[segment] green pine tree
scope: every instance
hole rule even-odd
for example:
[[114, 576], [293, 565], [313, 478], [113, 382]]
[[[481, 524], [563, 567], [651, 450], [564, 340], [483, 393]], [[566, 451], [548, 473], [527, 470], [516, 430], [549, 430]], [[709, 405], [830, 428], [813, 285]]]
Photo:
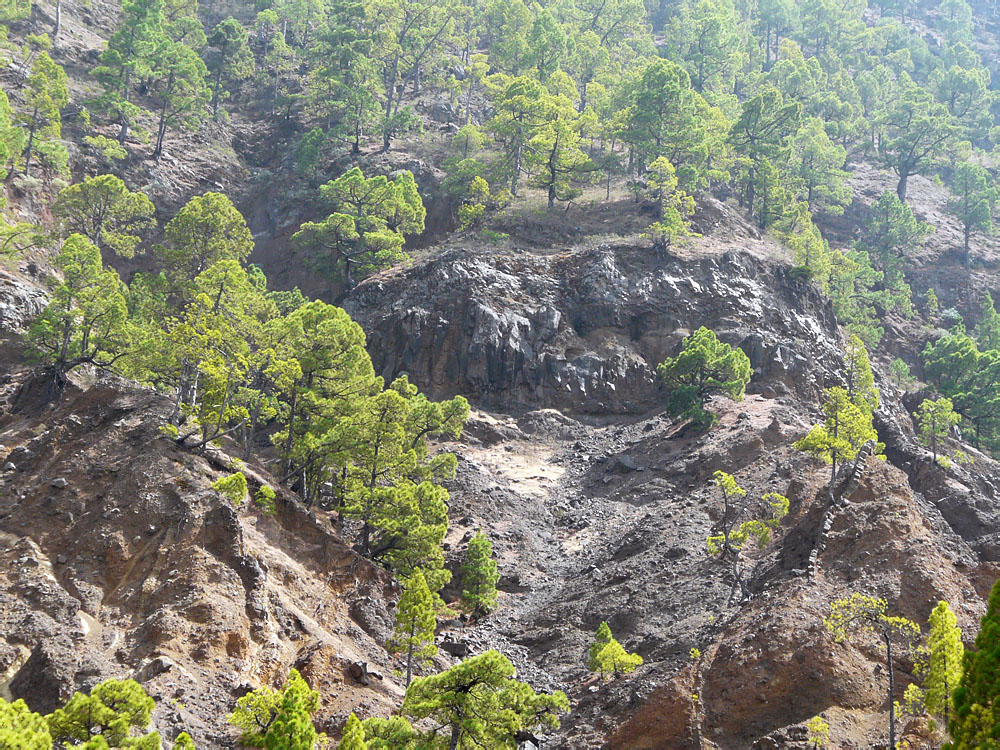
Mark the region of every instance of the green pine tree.
[[411, 683], [414, 658], [426, 664], [438, 651], [434, 643], [436, 621], [434, 595], [428, 587], [423, 571], [417, 569], [404, 582], [403, 591], [396, 609], [395, 622], [395, 632], [388, 645], [390, 651], [406, 653], [406, 687]]
[[960, 421], [960, 415], [954, 412], [952, 400], [944, 396], [936, 400], [926, 398], [918, 408], [916, 416], [919, 429], [919, 438], [921, 443], [932, 449], [932, 460], [937, 462], [939, 442], [947, 437], [949, 430]]
[[144, 732], [148, 729], [155, 704], [140, 684], [132, 680], [117, 680], [111, 679], [98, 684], [89, 694], [75, 693], [63, 708], [59, 708], [46, 718], [52, 739], [59, 747], [70, 746], [96, 741], [99, 746], [111, 748], [139, 747], [144, 748], [160, 748], [159, 733], [153, 732], [136, 737], [135, 732]]
[[598, 669], [602, 676], [629, 674], [643, 664], [643, 658], [635, 653], [628, 653], [625, 649], [616, 639], [612, 638], [598, 653], [596, 658]]
[[1000, 706], [1000, 580], [993, 587], [989, 598], [987, 611], [981, 622], [981, 627], [975, 641], [975, 649], [965, 654], [962, 676], [953, 694], [954, 714], [948, 728], [953, 741], [943, 746], [944, 750], [992, 750], [997, 747], [996, 737], [1000, 730], [1000, 717], [996, 714]]
[[721, 394], [737, 401], [742, 400], [751, 372], [750, 360], [744, 352], [719, 340], [714, 331], [701, 327], [683, 342], [681, 352], [678, 356], [669, 358], [657, 366], [657, 371], [664, 385], [670, 392], [669, 407], [672, 413], [685, 415], [704, 425], [709, 425], [714, 422], [716, 417], [704, 409], [705, 400], [713, 394]]
[[174, 741], [173, 750], [196, 750], [196, 747], [190, 735], [186, 732], [181, 732]]
[[361, 722], [352, 711], [347, 720], [342, 737], [337, 746], [337, 750], [369, 750], [369, 746], [365, 739], [365, 729]]
[[51, 750], [53, 741], [45, 718], [31, 711], [23, 700], [8, 702], [0, 697], [0, 748], [7, 750]]
[[63, 189], [58, 195], [52, 206], [52, 212], [59, 221], [61, 230], [67, 235], [75, 233], [82, 234], [101, 249], [108, 250], [123, 258], [132, 258], [140, 242], [143, 231], [155, 225], [155, 208], [151, 200], [143, 193], [130, 191], [121, 179], [113, 175], [107, 174], [94, 177], [88, 177]]
[[838, 643], [850, 637], [865, 634], [875, 635], [885, 648], [888, 673], [889, 737], [889, 747], [896, 747], [895, 720], [895, 674], [893, 652], [894, 644], [909, 648], [920, 633], [919, 626], [906, 618], [887, 615], [887, 602], [883, 599], [855, 593], [849, 597], [835, 601], [831, 605], [830, 615], [824, 620], [827, 630]]
[[462, 603], [474, 614], [486, 614], [496, 607], [498, 598], [496, 585], [499, 579], [497, 563], [493, 559], [493, 546], [488, 537], [480, 531], [470, 540], [462, 568]]
[[602, 621], [595, 634], [595, 640], [588, 649], [587, 666], [590, 671], [599, 671], [599, 663], [597, 657], [600, 652], [613, 638], [609, 625], [606, 621]]
[[263, 737], [263, 749], [268, 750], [313, 750], [319, 746], [319, 736], [313, 724], [310, 710], [311, 692], [306, 686], [305, 690], [294, 688], [285, 690], [281, 703], [274, 716], [273, 721]]
[[262, 747], [271, 750], [311, 750], [325, 742], [325, 737], [317, 734], [312, 724], [311, 716], [319, 707], [320, 699], [318, 691], [311, 690], [297, 670], [292, 669], [282, 687], [278, 690], [265, 686], [251, 692], [239, 699], [232, 713], [228, 714], [227, 721], [240, 730], [240, 742], [249, 747]]
[[924, 680], [924, 703], [929, 712], [943, 717], [945, 727], [947, 727], [954, 707], [953, 691], [960, 685], [963, 673], [964, 647], [962, 641], [962, 635], [955, 616], [947, 602], [941, 600], [932, 611], [928, 621], [930, 628], [927, 639], [927, 656]]
[[862, 445], [869, 440], [877, 440], [877, 433], [872, 425], [872, 416], [871, 412], [859, 407], [844, 388], [835, 387], [827, 390], [822, 409], [827, 418], [822, 424], [814, 426], [806, 436], [795, 443], [795, 448], [831, 464], [831, 486], [835, 479], [838, 465], [846, 461], [854, 459]]
[[[454, 750], [473, 750], [477, 748], [515, 749], [521, 732], [542, 728], [550, 730], [559, 728], [558, 714], [568, 710], [568, 700], [562, 692], [538, 694], [529, 685], [516, 679], [516, 671], [508, 658], [493, 650], [470, 658], [439, 674], [415, 679], [408, 689], [401, 710], [402, 714], [419, 722], [429, 718], [434, 726], [424, 731], [418, 747], [448, 747]], [[451, 739], [447, 745], [440, 744], [443, 738]]]

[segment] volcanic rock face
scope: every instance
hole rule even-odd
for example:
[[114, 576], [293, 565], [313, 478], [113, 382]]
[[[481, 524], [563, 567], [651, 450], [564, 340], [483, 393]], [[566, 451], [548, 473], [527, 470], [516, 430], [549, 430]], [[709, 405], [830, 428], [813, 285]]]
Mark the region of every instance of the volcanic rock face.
[[644, 248], [603, 246], [548, 255], [523, 252], [495, 255], [458, 249], [442, 253], [410, 270], [382, 274], [360, 285], [344, 304], [366, 331], [376, 369], [388, 378], [404, 372], [435, 396], [466, 394], [486, 406], [506, 411], [550, 406], [576, 414], [640, 414], [655, 406], [660, 398], [654, 366], [675, 351], [682, 338], [702, 325], [714, 329], [721, 339], [746, 350], [758, 378], [777, 391], [814, 399], [838, 362], [831, 309], [812, 287], [792, 281], [782, 267], [745, 252], [727, 251], [687, 260], [677, 257], [657, 258]]
[[19, 278], [0, 272], [0, 333], [21, 331], [31, 320], [42, 312], [48, 298], [41, 289]]

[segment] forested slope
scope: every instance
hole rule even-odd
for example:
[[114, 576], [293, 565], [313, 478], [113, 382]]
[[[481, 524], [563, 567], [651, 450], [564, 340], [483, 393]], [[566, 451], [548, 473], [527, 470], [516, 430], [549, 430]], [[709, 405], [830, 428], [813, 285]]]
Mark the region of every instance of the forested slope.
[[211, 0], [0, 0], [0, 170], [4, 179], [0, 233], [0, 543], [6, 571], [0, 578], [0, 742], [17, 747], [344, 747], [756, 747], [978, 746], [976, 737], [994, 730], [990, 626], [972, 646], [1000, 558], [1000, 333], [996, 182], [1000, 105], [992, 83], [1000, 26], [993, 3], [865, 1], [417, 0]]

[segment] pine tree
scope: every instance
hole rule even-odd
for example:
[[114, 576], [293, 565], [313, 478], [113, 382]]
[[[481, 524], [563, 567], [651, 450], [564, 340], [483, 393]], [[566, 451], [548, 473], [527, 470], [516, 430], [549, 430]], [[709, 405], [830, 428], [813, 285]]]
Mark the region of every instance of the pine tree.
[[143, 230], [155, 226], [153, 202], [143, 193], [129, 191], [124, 182], [114, 175], [106, 174], [93, 177], [88, 177], [63, 189], [56, 198], [52, 210], [65, 234], [79, 233], [85, 236], [94, 244], [124, 258], [132, 258], [140, 242]]
[[963, 229], [964, 264], [968, 269], [970, 260], [970, 238], [973, 232], [979, 231], [988, 234], [993, 231], [993, 215], [1000, 197], [1000, 191], [993, 187], [988, 172], [982, 166], [963, 161], [957, 166], [951, 184], [953, 198], [947, 205], [948, 210], [958, 219]]
[[425, 663], [438, 652], [434, 642], [436, 622], [434, 596], [428, 587], [423, 572], [418, 569], [409, 576], [404, 583], [402, 594], [398, 603], [395, 618], [395, 633], [389, 644], [390, 651], [406, 652], [406, 687], [411, 683], [414, 657]]
[[658, 157], [665, 156], [676, 169], [680, 187], [691, 193], [704, 183], [709, 157], [717, 161], [723, 158], [718, 149], [709, 149], [707, 128], [713, 124], [706, 115], [707, 103], [692, 89], [689, 76], [681, 66], [657, 56], [649, 61], [635, 80], [624, 80], [624, 106], [614, 118], [618, 121], [612, 125], [612, 132], [623, 139], [642, 164], [651, 165]]
[[462, 568], [462, 603], [474, 614], [487, 614], [496, 607], [498, 598], [496, 585], [499, 580], [498, 566], [493, 557], [493, 544], [486, 535], [479, 530], [469, 542]]
[[181, 732], [174, 741], [173, 750], [196, 750], [196, 747], [190, 735], [186, 732]]
[[596, 632], [594, 641], [589, 648], [586, 663], [588, 669], [593, 672], [599, 672], [605, 676], [612, 674], [617, 675], [630, 673], [643, 663], [642, 657], [637, 654], [629, 654], [624, 648], [612, 635], [610, 628], [607, 623], [602, 621]]
[[61, 137], [61, 119], [60, 112], [67, 104], [69, 100], [67, 77], [62, 67], [55, 63], [46, 50], [41, 50], [35, 59], [24, 89], [24, 102], [16, 119], [28, 130], [24, 156], [24, 173], [29, 176], [33, 154], [43, 146], [54, 146], [59, 154], [59, 164], [55, 165], [60, 172], [65, 169], [65, 150], [58, 142]]
[[[268, 730], [264, 735], [262, 745], [265, 750], [313, 750], [319, 746], [319, 736], [313, 724], [311, 717], [313, 694], [303, 682], [294, 684], [285, 690], [279, 707]], [[299, 684], [305, 687], [299, 689]]]
[[253, 237], [243, 216], [226, 195], [215, 192], [207, 192], [188, 201], [165, 227], [163, 245], [154, 248], [154, 254], [169, 278], [179, 285], [189, 284], [200, 274], [220, 260], [230, 259], [243, 263], [254, 249]]
[[948, 726], [954, 705], [953, 692], [962, 683], [964, 651], [961, 631], [957, 624], [957, 619], [946, 601], [940, 601], [933, 610], [929, 618], [930, 629], [928, 634], [926, 670], [924, 680], [924, 703], [929, 712], [943, 716], [944, 726]]
[[663, 383], [670, 392], [669, 408], [672, 413], [688, 416], [703, 424], [711, 424], [716, 418], [704, 409], [704, 403], [710, 395], [721, 394], [737, 401], [742, 400], [745, 388], [750, 379], [751, 369], [749, 358], [742, 350], [721, 342], [713, 331], [703, 327], [684, 340], [680, 354], [657, 365], [657, 371]]
[[509, 179], [510, 193], [517, 197], [521, 173], [527, 172], [529, 145], [547, 126], [553, 107], [552, 97], [542, 83], [529, 76], [520, 76], [512, 79], [503, 77], [489, 80], [494, 91], [492, 99], [494, 114], [485, 127], [492, 134], [501, 151], [501, 159], [495, 167], [499, 174]]
[[915, 380], [911, 373], [909, 365], [901, 359], [897, 357], [889, 365], [890, 378], [894, 383], [898, 389], [905, 392], [914, 384]]
[[988, 602], [987, 612], [982, 619], [980, 630], [975, 641], [975, 649], [965, 654], [962, 676], [953, 694], [954, 714], [948, 728], [953, 742], [944, 746], [948, 750], [991, 750], [996, 747], [996, 737], [1000, 727], [1000, 716], [996, 714], [1000, 701], [1000, 580], [993, 587]]
[[424, 732], [423, 740], [433, 747], [450, 735], [450, 750], [472, 750], [476, 748], [489, 748], [499, 750], [516, 750], [520, 733], [538, 728], [555, 729], [559, 726], [558, 714], [568, 710], [568, 700], [562, 692], [538, 694], [528, 684], [517, 680], [515, 670], [508, 658], [492, 650], [469, 658], [457, 665], [436, 675], [414, 679], [407, 691], [401, 710], [402, 714], [418, 721], [429, 719], [437, 726]]
[[742, 202], [752, 215], [758, 215], [757, 190], [760, 180], [759, 171], [767, 164], [783, 163], [791, 136], [798, 130], [802, 107], [799, 102], [785, 100], [780, 91], [772, 86], [765, 86], [758, 95], [741, 103], [740, 116], [732, 125], [729, 135], [729, 143], [746, 162], [746, 167], [740, 181], [742, 185]]
[[163, 43], [163, 0], [124, 0], [119, 29], [109, 39], [107, 47], [101, 56], [101, 64], [92, 71], [106, 91], [99, 103], [119, 126], [118, 140], [120, 144], [125, 145], [131, 126], [142, 110], [132, 100], [137, 86], [151, 75], [155, 52]]
[[795, 448], [831, 464], [831, 486], [836, 477], [838, 465], [845, 461], [854, 459], [863, 444], [870, 440], [877, 440], [877, 433], [872, 425], [872, 416], [871, 412], [857, 405], [844, 388], [834, 387], [826, 390], [826, 398], [822, 406], [826, 418], [823, 424], [814, 426], [806, 436], [795, 443]]
[[848, 339], [845, 349], [845, 376], [848, 394], [852, 401], [860, 408], [869, 412], [873, 412], [879, 408], [880, 394], [874, 383], [874, 376], [871, 368], [870, 359], [865, 345], [857, 335], [851, 334]]
[[952, 400], [944, 396], [936, 400], [926, 399], [920, 404], [916, 415], [919, 428], [919, 437], [922, 444], [932, 449], [932, 461], [937, 462], [939, 440], [940, 441], [946, 438], [951, 428], [960, 421], [960, 415], [954, 412]]
[[297, 670], [292, 669], [282, 687], [278, 690], [265, 686], [249, 693], [238, 700], [234, 709], [227, 717], [227, 721], [241, 731], [240, 742], [248, 747], [263, 747], [269, 750], [311, 750], [326, 739], [317, 734], [312, 724], [311, 715], [318, 709], [320, 700], [318, 691], [311, 690]]
[[322, 270], [349, 288], [356, 282], [355, 273], [367, 275], [408, 257], [402, 249], [406, 235], [423, 231], [426, 212], [413, 175], [408, 171], [402, 171], [391, 179], [382, 175], [366, 178], [359, 168], [355, 167], [340, 177], [321, 186], [320, 191], [323, 197], [333, 205], [333, 212], [323, 222], [305, 222], [292, 237], [293, 243], [303, 247], [321, 249], [319, 257], [323, 262]]
[[0, 748], [12, 750], [52, 750], [52, 738], [45, 718], [31, 711], [23, 700], [8, 702], [0, 697]]
[[820, 118], [813, 117], [805, 121], [791, 140], [791, 174], [801, 182], [803, 192], [799, 192], [814, 213], [823, 211], [832, 215], [840, 215], [851, 201], [852, 193], [847, 181], [848, 173], [843, 169], [847, 156], [846, 148], [831, 141]]
[[745, 489], [739, 486], [732, 475], [721, 471], [715, 471], [713, 480], [723, 496], [724, 506], [722, 516], [712, 529], [713, 533], [707, 537], [706, 544], [709, 554], [731, 559], [732, 586], [729, 597], [731, 602], [738, 587], [742, 601], [747, 599], [750, 593], [740, 564], [741, 554], [745, 546], [751, 539], [756, 541], [759, 548], [763, 549], [771, 539], [771, 534], [788, 512], [789, 502], [787, 498], [777, 493], [766, 493], [757, 500], [749, 500]]
[[581, 191], [572, 184], [596, 168], [581, 146], [583, 142], [582, 133], [593, 121], [592, 111], [577, 112], [574, 102], [578, 97], [576, 86], [564, 71], [555, 71], [547, 82], [548, 91], [544, 98], [547, 116], [530, 141], [526, 153], [525, 166], [532, 175], [530, 184], [545, 190], [549, 209], [553, 208], [556, 201], [567, 201], [579, 195]]
[[906, 618], [886, 615], [888, 603], [883, 599], [855, 593], [848, 597], [831, 603], [830, 615], [824, 620], [827, 629], [837, 642], [842, 642], [850, 636], [867, 633], [876, 635], [882, 641], [886, 651], [886, 663], [888, 670], [889, 747], [896, 747], [895, 732], [895, 676], [893, 656], [893, 644], [899, 644], [909, 648], [921, 632], [918, 626]]
[[935, 323], [938, 317], [940, 305], [938, 298], [935, 291], [932, 287], [929, 287], [925, 294], [925, 306], [926, 316], [929, 323]]
[[74, 694], [64, 707], [57, 709], [46, 718], [53, 741], [60, 747], [82, 744], [100, 738], [103, 747], [118, 748], [128, 747], [160, 748], [160, 739], [158, 733], [152, 732], [139, 738], [134, 736], [135, 732], [143, 732], [149, 727], [155, 703], [145, 692], [141, 685], [133, 680], [112, 680], [101, 682], [88, 695], [78, 692]]
[[609, 625], [606, 621], [602, 621], [595, 634], [595, 640], [588, 649], [587, 666], [590, 671], [599, 671], [599, 664], [597, 657], [600, 652], [613, 638]]
[[909, 289], [904, 287], [903, 268], [907, 255], [912, 253], [933, 230], [930, 226], [919, 221], [907, 204], [891, 192], [887, 191], [873, 204], [858, 244], [859, 249], [867, 252], [874, 268], [883, 274], [879, 288], [892, 293], [905, 293], [907, 308], [909, 303]]
[[911, 176], [925, 173], [932, 169], [953, 146], [958, 135], [959, 126], [945, 105], [934, 100], [933, 95], [913, 82], [904, 72], [897, 95], [878, 123], [885, 133], [880, 152], [884, 164], [895, 172], [899, 178], [896, 191], [899, 201], [906, 202], [908, 180]]
[[337, 750], [369, 750], [369, 746], [365, 739], [365, 729], [356, 715], [352, 711], [347, 720], [342, 737], [337, 746]]
[[243, 80], [251, 76], [253, 71], [253, 59], [247, 42], [249, 33], [236, 19], [231, 16], [218, 24], [208, 38], [208, 44], [214, 51], [208, 61], [207, 68], [213, 77], [211, 105], [213, 117], [218, 117], [219, 102], [230, 93], [223, 88], [223, 84]]
[[986, 291], [981, 301], [979, 319], [975, 329], [976, 340], [982, 351], [1000, 349], [1000, 313], [997, 312], [992, 295]]
[[207, 70], [204, 62], [188, 45], [163, 37], [152, 64], [149, 88], [154, 100], [158, 102], [158, 122], [152, 158], [158, 161], [163, 151], [166, 133], [169, 126], [181, 126], [194, 127], [201, 122], [209, 99], [209, 91], [205, 82]]
[[364, 735], [367, 745], [367, 750], [415, 750], [418, 734], [413, 728], [410, 722], [403, 716], [395, 715], [387, 718], [371, 717], [363, 721]]
[[643, 664], [643, 658], [635, 653], [630, 654], [625, 649], [616, 639], [612, 638], [597, 654], [598, 671], [604, 676], [612, 675], [616, 677], [622, 674], [629, 674]]
[[662, 156], [657, 158], [650, 164], [647, 179], [648, 191], [652, 199], [656, 202], [658, 219], [649, 228], [647, 234], [653, 241], [655, 250], [660, 254], [678, 240], [693, 235], [688, 219], [694, 213], [695, 205], [694, 199], [679, 188], [679, 183], [674, 167], [667, 158]]
[[30, 355], [51, 369], [54, 396], [61, 392], [67, 373], [85, 363], [106, 370], [127, 353], [129, 341], [128, 311], [121, 281], [116, 272], [103, 266], [99, 249], [82, 235], [74, 234], [67, 238], [55, 260], [55, 266], [63, 273], [63, 282], [55, 287], [45, 310], [30, 326], [27, 338]]

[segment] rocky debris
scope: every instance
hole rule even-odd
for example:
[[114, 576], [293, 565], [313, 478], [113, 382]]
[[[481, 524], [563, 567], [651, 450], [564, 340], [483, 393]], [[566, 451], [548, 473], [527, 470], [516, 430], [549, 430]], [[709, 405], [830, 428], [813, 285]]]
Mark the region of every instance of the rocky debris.
[[366, 686], [370, 685], [372, 679], [383, 680], [381, 673], [369, 671], [368, 662], [351, 662], [348, 666], [348, 672], [351, 677], [360, 684]]

